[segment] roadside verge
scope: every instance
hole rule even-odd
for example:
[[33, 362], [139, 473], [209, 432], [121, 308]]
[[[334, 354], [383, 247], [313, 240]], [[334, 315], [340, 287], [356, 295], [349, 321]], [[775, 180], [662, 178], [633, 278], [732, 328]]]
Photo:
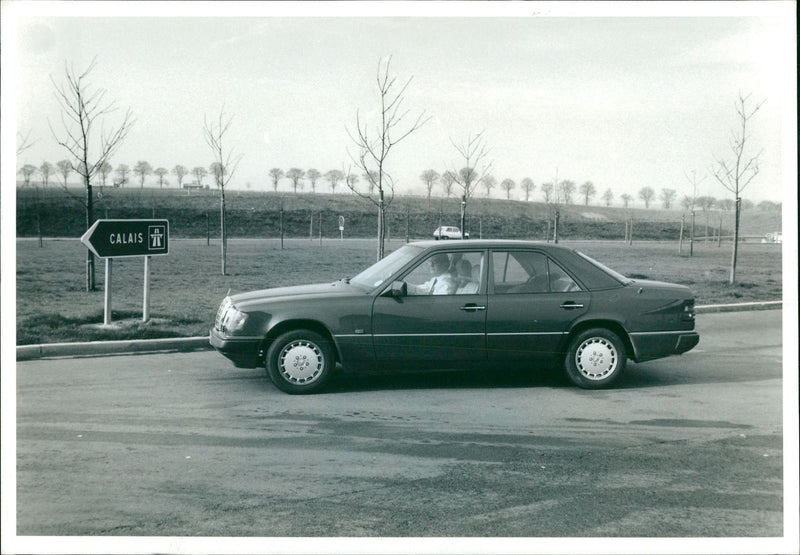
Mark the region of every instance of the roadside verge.
[[[43, 358], [97, 356], [106, 355], [179, 351], [211, 350], [208, 336], [141, 340], [105, 341], [28, 345], [16, 346], [16, 361], [23, 361]], [[769, 301], [767, 302], [753, 302], [733, 304], [707, 305], [696, 306], [696, 314], [778, 309], [782, 308], [782, 301]]]

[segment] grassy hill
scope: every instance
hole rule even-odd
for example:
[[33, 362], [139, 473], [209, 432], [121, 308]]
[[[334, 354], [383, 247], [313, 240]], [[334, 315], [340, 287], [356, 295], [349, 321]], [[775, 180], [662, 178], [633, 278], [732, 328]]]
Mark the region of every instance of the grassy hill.
[[[230, 191], [226, 194], [229, 237], [278, 237], [280, 232], [280, 209], [283, 204], [283, 224], [285, 237], [309, 237], [313, 217], [313, 237], [318, 237], [321, 215], [322, 235], [327, 238], [339, 237], [338, 220], [341, 215], [345, 218], [344, 237], [373, 237], [377, 227], [376, 208], [372, 203], [348, 192], [339, 194], [302, 194], [240, 191]], [[175, 189], [131, 188], [125, 189], [95, 188], [95, 217], [115, 219], [140, 218], [158, 218], [169, 219], [171, 236], [185, 238], [219, 234], [219, 207], [218, 192], [214, 190], [179, 191]], [[683, 212], [679, 210], [637, 209], [574, 204], [560, 206], [560, 236], [566, 239], [624, 239], [626, 221], [633, 220], [634, 240], [677, 240]], [[17, 190], [16, 227], [18, 237], [38, 236], [39, 230], [44, 237], [79, 237], [86, 229], [82, 190], [52, 188], [44, 190], [29, 189]], [[548, 215], [552, 208], [543, 203], [479, 198], [469, 201], [466, 227], [473, 237], [544, 239], [548, 231]], [[427, 199], [419, 196], [397, 196], [386, 209], [389, 237], [403, 237], [428, 238], [438, 225], [459, 225], [460, 203], [456, 198], [432, 198], [429, 204]], [[742, 235], [759, 236], [781, 229], [781, 213], [752, 210], [743, 212]], [[723, 235], [732, 234], [733, 214], [729, 212], [711, 211], [707, 214], [696, 211], [696, 236], [705, 235], [706, 220], [713, 231], [721, 224]]]

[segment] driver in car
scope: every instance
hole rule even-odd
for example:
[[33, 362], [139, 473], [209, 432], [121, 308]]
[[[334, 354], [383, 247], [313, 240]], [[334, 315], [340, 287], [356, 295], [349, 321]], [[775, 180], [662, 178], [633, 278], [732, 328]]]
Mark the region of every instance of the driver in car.
[[440, 254], [433, 257], [431, 261], [434, 275], [431, 279], [420, 285], [408, 284], [408, 293], [416, 295], [447, 295], [455, 293], [457, 286], [457, 282], [449, 270], [450, 266], [449, 257], [445, 254]]

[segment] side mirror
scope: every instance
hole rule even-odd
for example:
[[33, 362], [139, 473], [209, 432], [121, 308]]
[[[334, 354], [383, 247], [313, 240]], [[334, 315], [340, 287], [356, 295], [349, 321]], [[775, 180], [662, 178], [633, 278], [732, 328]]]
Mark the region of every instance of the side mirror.
[[402, 297], [407, 296], [407, 284], [402, 281], [393, 281], [390, 291], [392, 297]]

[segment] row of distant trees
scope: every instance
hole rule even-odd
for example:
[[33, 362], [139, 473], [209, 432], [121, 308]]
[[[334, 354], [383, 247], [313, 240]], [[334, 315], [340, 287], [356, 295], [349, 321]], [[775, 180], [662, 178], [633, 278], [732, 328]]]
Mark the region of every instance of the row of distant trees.
[[[146, 161], [140, 161], [132, 167], [126, 164], [120, 164], [115, 168], [107, 161], [97, 167], [95, 184], [105, 187], [110, 185], [114, 187], [123, 187], [135, 179], [142, 189], [148, 176], [155, 176], [160, 187], [171, 184], [167, 178], [170, 174], [176, 177], [178, 189], [182, 187], [185, 178], [190, 175], [194, 178], [194, 182], [199, 185], [203, 185], [204, 179], [210, 174], [217, 182], [220, 174], [220, 167], [218, 163], [213, 163], [207, 168], [199, 166], [190, 170], [182, 165], [176, 165], [170, 170], [162, 167], [154, 168]], [[18, 172], [23, 181], [23, 186], [29, 186], [35, 176], [40, 176], [40, 184], [44, 187], [49, 187], [51, 179], [67, 188], [69, 177], [74, 173], [81, 174], [69, 159], [59, 161], [55, 165], [45, 161], [38, 167], [28, 164], [21, 167]]]
[[[205, 187], [205, 179], [210, 175], [216, 183], [220, 172], [218, 163], [212, 163], [208, 168], [197, 166], [190, 170], [182, 165], [176, 165], [170, 170], [160, 167], [154, 169], [147, 161], [140, 161], [132, 167], [120, 163], [115, 169], [108, 161], [99, 168], [96, 180], [100, 186], [122, 187], [134, 180], [140, 187], [144, 187], [145, 179], [151, 175], [156, 177], [159, 187], [169, 186], [168, 174], [175, 176], [177, 187], [182, 188], [187, 176], [194, 180], [191, 185]], [[361, 180], [358, 175], [334, 169], [322, 174], [314, 168], [309, 169], [291, 168], [285, 172], [279, 168], [273, 168], [268, 172], [273, 190], [277, 191], [280, 179], [289, 179], [294, 192], [304, 189], [306, 179], [314, 194], [320, 182], [324, 182], [333, 194], [341, 184], [351, 189]], [[51, 182], [67, 186], [68, 180], [75, 169], [69, 160], [61, 160], [54, 165], [45, 161], [38, 167], [26, 163], [19, 171], [23, 186], [30, 186], [38, 175], [42, 187], [49, 187]], [[685, 195], [678, 204], [685, 211], [699, 210], [704, 212], [715, 209], [725, 211], [735, 210], [735, 201], [730, 198]], [[562, 180], [555, 186], [553, 182], [543, 183], [540, 187], [541, 198], [548, 204], [555, 203], [573, 204], [576, 188], [574, 181]], [[439, 184], [447, 198], [453, 196], [454, 176], [452, 170], [439, 174], [436, 170], [430, 169], [423, 172], [420, 177], [426, 187], [429, 207], [434, 187]], [[658, 200], [662, 208], [669, 209], [675, 205], [677, 194], [674, 189], [663, 188], [658, 195], [652, 187], [642, 187], [637, 195], [647, 209]], [[577, 188], [581, 203], [588, 206], [597, 193], [594, 183], [588, 181]], [[757, 206], [760, 210], [771, 211], [780, 210], [782, 204], [771, 201], [763, 201], [757, 204], [743, 198], [741, 208], [749, 211]], [[526, 202], [530, 201], [536, 186], [531, 178], [525, 177], [519, 182]], [[479, 182], [488, 197], [497, 184], [497, 179], [487, 174]], [[517, 185], [513, 179], [507, 178], [498, 183], [508, 198]], [[604, 206], [612, 206], [615, 196], [610, 187], [600, 196]], [[622, 207], [629, 208], [634, 199], [632, 195], [626, 193], [619, 196]], [[374, 192], [374, 179], [362, 175], [370, 193]]]

